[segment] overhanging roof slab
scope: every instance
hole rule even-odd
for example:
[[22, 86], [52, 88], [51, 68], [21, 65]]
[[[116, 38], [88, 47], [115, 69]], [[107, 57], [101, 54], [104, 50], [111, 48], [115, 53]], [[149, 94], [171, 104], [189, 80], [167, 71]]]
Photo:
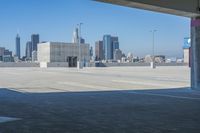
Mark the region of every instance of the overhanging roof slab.
[[142, 9], [159, 12], [171, 14], [180, 16], [191, 17], [191, 18], [200, 16], [200, 0], [95, 0], [97, 1], [114, 4], [130, 7]]

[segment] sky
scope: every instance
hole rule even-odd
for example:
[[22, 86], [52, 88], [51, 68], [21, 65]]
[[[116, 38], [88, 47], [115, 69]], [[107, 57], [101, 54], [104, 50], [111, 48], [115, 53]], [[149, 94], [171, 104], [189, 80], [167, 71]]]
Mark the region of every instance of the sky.
[[15, 52], [15, 38], [17, 33], [19, 32], [21, 39], [21, 54], [25, 55], [25, 43], [31, 39], [31, 34], [36, 33], [40, 34], [40, 41], [51, 41], [72, 42], [72, 34], [74, 29], [78, 23], [83, 23], [82, 28], [82, 36], [91, 46], [95, 47], [95, 41], [102, 40], [104, 34], [108, 34], [119, 37], [120, 49], [125, 53], [131, 52], [136, 56], [144, 56], [152, 53], [152, 35], [151, 30], [158, 30], [155, 34], [155, 54], [160, 54], [165, 55], [168, 57], [182, 57], [183, 53], [182, 49], [184, 37], [190, 37], [190, 19], [188, 18], [171, 15], [160, 13], [125, 7], [97, 2], [90, 0], [0, 0], [0, 47], [5, 47]]

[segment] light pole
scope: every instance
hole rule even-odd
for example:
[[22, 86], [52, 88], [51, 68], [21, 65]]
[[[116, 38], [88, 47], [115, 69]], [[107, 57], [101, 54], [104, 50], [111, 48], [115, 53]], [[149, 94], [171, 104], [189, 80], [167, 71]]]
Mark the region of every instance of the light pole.
[[79, 51], [78, 49], [79, 53], [79, 57], [78, 61], [77, 66], [78, 69], [82, 69], [82, 65], [81, 56], [81, 27], [83, 24], [84, 23], [80, 23], [78, 24], [79, 32], [78, 41], [78, 45]]
[[156, 68], [155, 61], [155, 32], [157, 32], [157, 30], [153, 30], [149, 31], [152, 32], [152, 59], [151, 64], [150, 64], [152, 69], [155, 69]]

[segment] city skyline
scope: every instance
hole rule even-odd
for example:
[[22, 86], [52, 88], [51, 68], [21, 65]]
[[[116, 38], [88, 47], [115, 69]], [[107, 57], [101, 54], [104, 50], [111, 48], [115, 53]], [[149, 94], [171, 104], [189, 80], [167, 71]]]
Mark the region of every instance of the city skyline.
[[[155, 29], [158, 31], [155, 35], [155, 54], [163, 54], [169, 56], [175, 56], [182, 57], [182, 46], [184, 37], [189, 37], [190, 31], [189, 26], [190, 20], [186, 18], [140, 10], [111, 5], [88, 0], [84, 1], [79, 0], [71, 1], [67, 1], [61, 0], [58, 2], [51, 0], [47, 2], [47, 0], [37, 0], [33, 1], [29, 0], [28, 2], [24, 0], [16, 1], [1, 1], [0, 9], [3, 13], [0, 16], [2, 20], [0, 27], [1, 28], [0, 47], [6, 47], [15, 52], [15, 44], [14, 39], [19, 28], [19, 34], [21, 38], [21, 51], [23, 51], [22, 56], [25, 55], [26, 42], [29, 41], [30, 35], [37, 32], [41, 37], [41, 41], [54, 41], [71, 42], [72, 34], [77, 23], [83, 22], [84, 24], [82, 28], [82, 36], [91, 46], [95, 47], [95, 42], [101, 39], [105, 34], [109, 34], [119, 37], [120, 49], [125, 53], [131, 52], [137, 56], [144, 56], [151, 53], [152, 37], [150, 30]], [[52, 11], [43, 10], [52, 7], [59, 7]], [[92, 9], [88, 7], [94, 7]]]

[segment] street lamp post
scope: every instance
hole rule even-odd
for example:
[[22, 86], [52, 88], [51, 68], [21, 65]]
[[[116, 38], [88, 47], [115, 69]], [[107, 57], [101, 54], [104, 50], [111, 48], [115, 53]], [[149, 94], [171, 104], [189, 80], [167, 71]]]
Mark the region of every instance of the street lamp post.
[[83, 68], [81, 58], [81, 27], [83, 24], [84, 23], [80, 23], [78, 24], [79, 30], [78, 42], [78, 46], [79, 50], [78, 49], [79, 53], [79, 57], [78, 61], [77, 66], [78, 69], [82, 69]]
[[155, 61], [155, 32], [158, 30], [154, 30], [150, 31], [152, 32], [152, 60], [150, 64], [151, 68], [154, 69], [156, 68]]

